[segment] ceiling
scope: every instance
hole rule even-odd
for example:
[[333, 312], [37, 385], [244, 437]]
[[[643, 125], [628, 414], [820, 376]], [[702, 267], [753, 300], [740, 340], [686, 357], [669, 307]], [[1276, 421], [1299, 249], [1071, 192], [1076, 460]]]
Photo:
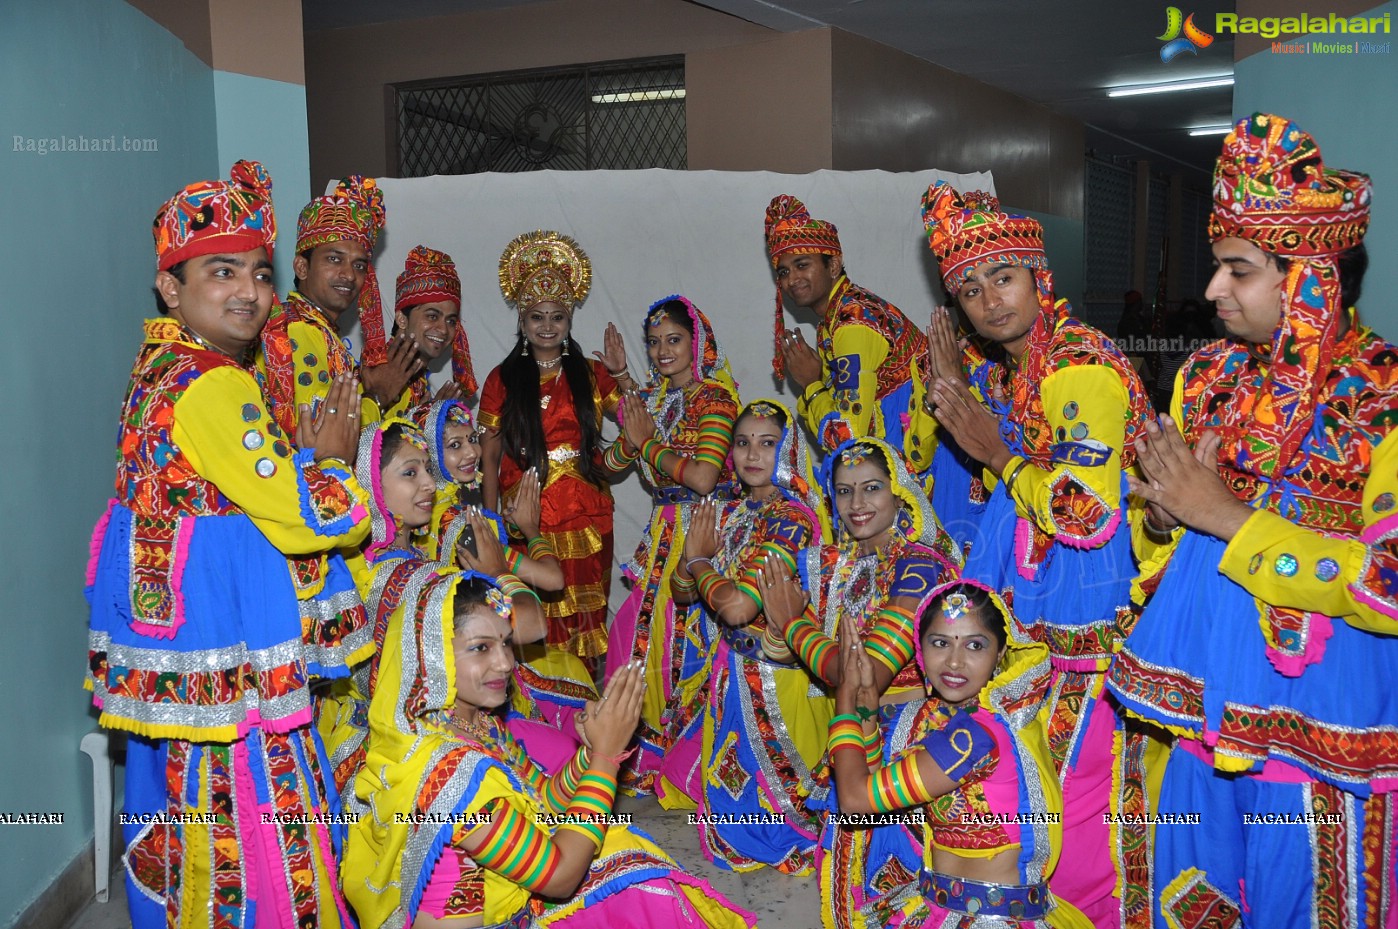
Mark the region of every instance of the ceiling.
[[[1215, 33], [1212, 45], [1163, 63], [1160, 55], [1168, 5], [1154, 0], [1057, 0], [777, 0], [703, 0], [702, 5], [782, 32], [830, 26], [876, 41], [1048, 106], [1086, 123], [1086, 148], [1105, 158], [1146, 158], [1168, 169], [1183, 168], [1196, 183], [1206, 181], [1221, 141], [1219, 137], [1189, 137], [1188, 128], [1228, 123], [1232, 112], [1232, 87], [1111, 99], [1106, 89], [1123, 85], [1229, 75], [1233, 70], [1233, 36]], [[530, 0], [302, 0], [306, 31], [517, 6]], [[1213, 32], [1214, 13], [1236, 10], [1229, 0], [1194, 0], [1183, 8], [1205, 32]]]

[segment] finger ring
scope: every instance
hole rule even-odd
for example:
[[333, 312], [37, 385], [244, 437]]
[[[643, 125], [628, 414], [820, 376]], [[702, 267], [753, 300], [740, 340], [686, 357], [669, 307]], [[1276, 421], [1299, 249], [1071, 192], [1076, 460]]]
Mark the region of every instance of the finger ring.
[[337, 413], [337, 409], [335, 408], [329, 408], [329, 413], [333, 415]]
[[358, 414], [352, 412], [347, 415], [351, 419], [356, 419], [358, 418]]

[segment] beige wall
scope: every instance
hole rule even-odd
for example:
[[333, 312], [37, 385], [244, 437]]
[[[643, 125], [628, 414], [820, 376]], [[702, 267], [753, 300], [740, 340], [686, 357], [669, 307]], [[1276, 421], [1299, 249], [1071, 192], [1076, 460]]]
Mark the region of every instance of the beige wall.
[[1010, 93], [852, 34], [833, 32], [833, 168], [843, 170], [882, 169], [900, 172], [935, 168], [956, 172], [993, 170], [997, 194], [1005, 204], [1079, 220], [1083, 217], [1083, 124]]
[[313, 190], [322, 189], [328, 180], [352, 173], [386, 174], [392, 141], [387, 134], [391, 96], [385, 88], [392, 83], [501, 71], [686, 53], [772, 36], [771, 30], [682, 0], [559, 0], [551, 3], [525, 4], [508, 9], [310, 33], [306, 35], [306, 65]]
[[[686, 55], [686, 108], [688, 165], [691, 170], [763, 170], [799, 174], [834, 166], [832, 139], [832, 30], [822, 29], [777, 35], [759, 42], [715, 49], [693, 51]], [[800, 74], [799, 86], [792, 80], [793, 74]]]
[[301, 0], [126, 0], [129, 4], [179, 38], [192, 53], [214, 70], [276, 80], [298, 85], [305, 83], [305, 67]]

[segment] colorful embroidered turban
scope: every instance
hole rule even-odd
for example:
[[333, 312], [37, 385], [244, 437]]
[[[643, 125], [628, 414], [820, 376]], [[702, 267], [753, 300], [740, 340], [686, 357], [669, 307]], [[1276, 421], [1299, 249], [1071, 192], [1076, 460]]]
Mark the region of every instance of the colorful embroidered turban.
[[499, 263], [499, 276], [501, 289], [507, 303], [522, 311], [546, 302], [556, 303], [571, 311], [586, 299], [591, 285], [591, 261], [572, 237], [549, 231], [536, 231], [518, 236], [506, 246]]
[[1047, 269], [1041, 224], [1032, 218], [1000, 211], [998, 198], [978, 190], [962, 195], [944, 181], [938, 181], [929, 187], [922, 201], [922, 214], [930, 248], [939, 261], [944, 288], [949, 295], [955, 294], [974, 268], [985, 262], [1019, 265], [1036, 271]]
[[1214, 208], [1207, 226], [1211, 242], [1226, 237], [1244, 238], [1270, 254], [1291, 258], [1336, 254], [1362, 242], [1369, 222], [1371, 189], [1369, 176], [1325, 167], [1315, 140], [1288, 119], [1259, 113], [1239, 121], [1227, 137], [1214, 174]]
[[271, 196], [272, 180], [265, 167], [256, 161], [240, 160], [231, 168], [229, 181], [202, 181], [189, 185], [161, 206], [152, 224], [158, 269], [164, 271], [187, 259], [217, 253], [235, 253], [265, 246], [270, 259], [276, 236], [276, 227]]
[[361, 328], [365, 346], [362, 360], [365, 365], [380, 365], [387, 360], [382, 303], [377, 277], [372, 261], [372, 254], [386, 218], [383, 194], [373, 178], [353, 175], [341, 180], [330, 194], [315, 198], [302, 210], [298, 218], [296, 252], [300, 254], [321, 245], [337, 241], [351, 241], [360, 244], [370, 256], [368, 271], [358, 302]]
[[400, 521], [388, 508], [385, 500], [381, 475], [383, 465], [382, 452], [384, 441], [390, 428], [396, 426], [401, 427], [403, 442], [425, 452], [427, 448], [426, 439], [412, 421], [391, 417], [364, 427], [361, 433], [355, 467], [355, 476], [370, 493], [371, 537], [365, 549], [365, 557], [372, 562], [391, 545], [397, 533]]
[[1362, 242], [1369, 219], [1371, 184], [1366, 175], [1326, 168], [1315, 140], [1288, 119], [1259, 112], [1238, 121], [1224, 143], [1214, 176], [1214, 207], [1208, 226], [1211, 242], [1226, 237], [1244, 238], [1265, 252], [1292, 260], [1283, 286], [1281, 319], [1270, 346], [1270, 364], [1247, 422], [1238, 424], [1233, 451], [1238, 468], [1266, 479], [1282, 476], [1311, 427], [1319, 391], [1328, 377], [1344, 311], [1336, 255]]
[[[452, 302], [459, 310], [461, 305], [461, 283], [453, 261], [446, 253], [420, 245], [414, 247], [408, 254], [403, 272], [397, 277], [395, 293], [395, 312], [404, 311], [421, 304], [439, 302]], [[452, 353], [453, 377], [468, 397], [477, 393], [478, 385], [474, 374], [464, 320], [459, 319], [453, 336]]]
[[[696, 380], [718, 380], [737, 400], [738, 394], [730, 364], [717, 339], [710, 323], [705, 314], [687, 298], [677, 294], [664, 297], [650, 305], [647, 312], [643, 335], [648, 335], [650, 329], [669, 317], [663, 308], [668, 302], [678, 302], [684, 306], [693, 327], [691, 373]], [[653, 363], [648, 360], [650, 384], [657, 386], [662, 378]]]
[[[829, 222], [813, 219], [803, 202], [791, 195], [783, 194], [772, 199], [767, 208], [764, 224], [765, 239], [772, 267], [776, 268], [780, 257], [785, 254], [815, 254], [841, 256], [842, 251], [837, 228]], [[783, 332], [782, 295], [778, 286], [775, 307], [773, 372], [778, 379], [784, 377], [784, 360], [781, 351], [781, 337]]]

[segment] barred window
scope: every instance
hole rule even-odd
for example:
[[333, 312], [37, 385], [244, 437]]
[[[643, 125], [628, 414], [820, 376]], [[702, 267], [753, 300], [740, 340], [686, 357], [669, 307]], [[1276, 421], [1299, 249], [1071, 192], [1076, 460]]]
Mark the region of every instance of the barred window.
[[397, 175], [404, 177], [501, 171], [667, 168], [686, 169], [687, 156], [683, 57], [669, 57], [524, 71], [516, 71], [395, 85], [397, 124]]

